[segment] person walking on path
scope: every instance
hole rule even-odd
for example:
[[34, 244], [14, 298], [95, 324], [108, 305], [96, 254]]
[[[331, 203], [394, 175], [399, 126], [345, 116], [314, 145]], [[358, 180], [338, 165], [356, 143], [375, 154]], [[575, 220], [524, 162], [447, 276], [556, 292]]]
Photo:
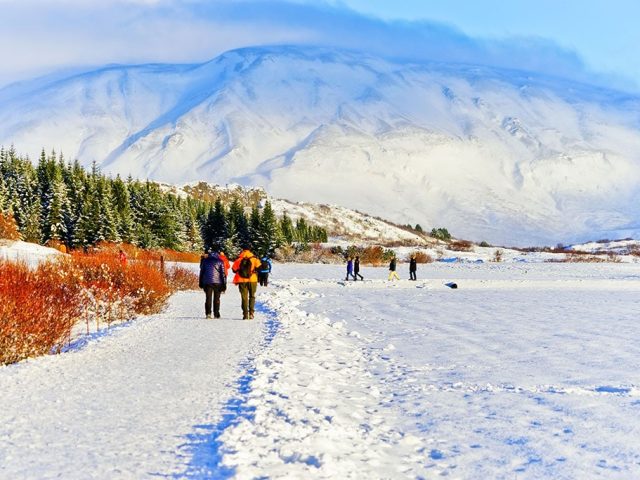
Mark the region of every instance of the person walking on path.
[[360, 267], [360, 260], [359, 256], [357, 256], [355, 257], [354, 266], [354, 271], [353, 269], [354, 274], [353, 276], [355, 281], [357, 281], [357, 277], [360, 277], [361, 280], [363, 280], [363, 276], [359, 273]]
[[410, 280], [416, 281], [417, 279], [416, 274], [417, 268], [417, 264], [416, 255], [412, 254], [410, 258], [409, 270], [410, 274]]
[[258, 271], [258, 277], [259, 285], [266, 287], [268, 286], [268, 277], [270, 272], [272, 268], [272, 264], [269, 258], [265, 254], [261, 259], [261, 264]]
[[226, 291], [226, 276], [223, 262], [218, 254], [208, 250], [201, 258], [200, 265], [199, 286], [205, 291], [205, 315], [207, 319], [211, 319], [212, 307], [212, 296], [213, 298], [213, 310], [214, 318], [220, 318], [220, 295]]
[[400, 279], [396, 271], [396, 258], [394, 255], [391, 260], [389, 266], [389, 273], [388, 280], [390, 281], [394, 279], [400, 280]]
[[348, 257], [347, 262], [347, 271], [345, 281], [348, 281], [350, 276], [355, 280], [357, 279], [353, 273], [353, 261], [351, 257]]
[[256, 295], [258, 278], [256, 273], [262, 262], [246, 247], [232, 265], [232, 270], [235, 274], [233, 282], [238, 286], [241, 297], [241, 303], [244, 321], [245, 320], [254, 318], [255, 296]]

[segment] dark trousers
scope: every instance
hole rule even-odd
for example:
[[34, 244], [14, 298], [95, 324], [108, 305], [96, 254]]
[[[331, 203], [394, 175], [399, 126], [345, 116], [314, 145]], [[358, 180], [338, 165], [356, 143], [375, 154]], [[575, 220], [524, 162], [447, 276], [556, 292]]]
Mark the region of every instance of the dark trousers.
[[213, 298], [213, 311], [215, 319], [220, 317], [220, 298], [223, 286], [216, 284], [211, 285], [205, 285], [204, 289], [205, 293], [205, 315], [211, 315], [212, 309], [212, 296]]
[[269, 272], [259, 272], [258, 274], [258, 278], [260, 286], [264, 286], [264, 287], [268, 286], [268, 280]]
[[255, 298], [256, 293], [257, 289], [257, 282], [240, 282], [238, 286], [241, 297], [241, 303], [243, 315], [243, 318], [248, 318], [248, 316], [254, 314]]
[[359, 270], [355, 270], [353, 276], [355, 281], [356, 280], [357, 282], [357, 277], [360, 277], [361, 280], [363, 280], [363, 277], [360, 273], [359, 275]]
[[410, 280], [417, 280], [416, 276], [416, 272], [417, 271], [413, 270], [411, 271], [410, 272]]

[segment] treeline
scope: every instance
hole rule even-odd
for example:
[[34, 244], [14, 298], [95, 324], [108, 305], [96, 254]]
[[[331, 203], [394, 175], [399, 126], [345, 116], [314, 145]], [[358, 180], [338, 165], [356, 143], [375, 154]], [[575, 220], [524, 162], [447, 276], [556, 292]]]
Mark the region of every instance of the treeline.
[[27, 158], [19, 157], [12, 148], [8, 150], [0, 149], [0, 213], [13, 217], [23, 240], [43, 244], [62, 244], [71, 249], [87, 248], [103, 242], [128, 243], [147, 249], [165, 248], [180, 251], [198, 251], [205, 247], [219, 246], [234, 255], [244, 244], [259, 252], [271, 254], [281, 245], [296, 242], [322, 242], [327, 240], [326, 229], [308, 225], [303, 218], [294, 223], [285, 214], [281, 219], [277, 219], [268, 201], [261, 207], [254, 204], [249, 215], [244, 212], [250, 208], [236, 200], [226, 208], [219, 199], [215, 203], [199, 200], [188, 196], [182, 197], [166, 192], [156, 183], [128, 178], [124, 180], [118, 176], [113, 178], [101, 173], [95, 164], [89, 172], [76, 161], [67, 163], [62, 155], [42, 153], [36, 166]]

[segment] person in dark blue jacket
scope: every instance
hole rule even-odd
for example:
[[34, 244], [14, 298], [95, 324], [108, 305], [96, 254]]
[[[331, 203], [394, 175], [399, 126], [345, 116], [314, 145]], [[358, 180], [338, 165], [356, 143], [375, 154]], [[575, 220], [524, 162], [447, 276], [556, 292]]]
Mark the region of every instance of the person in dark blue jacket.
[[226, 291], [226, 275], [223, 261], [217, 253], [211, 250], [207, 250], [201, 258], [200, 265], [199, 286], [205, 291], [205, 314], [207, 319], [211, 318], [212, 308], [212, 296], [213, 298], [213, 310], [214, 318], [220, 318], [220, 295]]
[[353, 272], [353, 261], [352, 257], [348, 257], [347, 262], [347, 272], [345, 280], [348, 281], [351, 276], [355, 282], [356, 278]]
[[272, 269], [272, 264], [269, 258], [266, 255], [261, 258], [261, 264], [258, 270], [258, 277], [259, 285], [266, 287], [268, 286], [268, 276]]

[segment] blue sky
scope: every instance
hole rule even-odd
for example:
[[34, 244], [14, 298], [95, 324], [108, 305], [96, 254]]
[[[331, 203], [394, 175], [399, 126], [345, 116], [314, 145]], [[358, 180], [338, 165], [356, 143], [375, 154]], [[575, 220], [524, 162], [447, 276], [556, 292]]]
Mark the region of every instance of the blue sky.
[[324, 1], [282, 0], [0, 0], [3, 22], [0, 32], [0, 85], [67, 67], [99, 66], [109, 63], [182, 62], [206, 61], [229, 49], [266, 44], [307, 44], [359, 49], [393, 58], [474, 63], [526, 70], [635, 91], [640, 90], [640, 56], [634, 51], [640, 43], [639, 30], [635, 24], [640, 16], [640, 1], [620, 0], [331, 0]]

